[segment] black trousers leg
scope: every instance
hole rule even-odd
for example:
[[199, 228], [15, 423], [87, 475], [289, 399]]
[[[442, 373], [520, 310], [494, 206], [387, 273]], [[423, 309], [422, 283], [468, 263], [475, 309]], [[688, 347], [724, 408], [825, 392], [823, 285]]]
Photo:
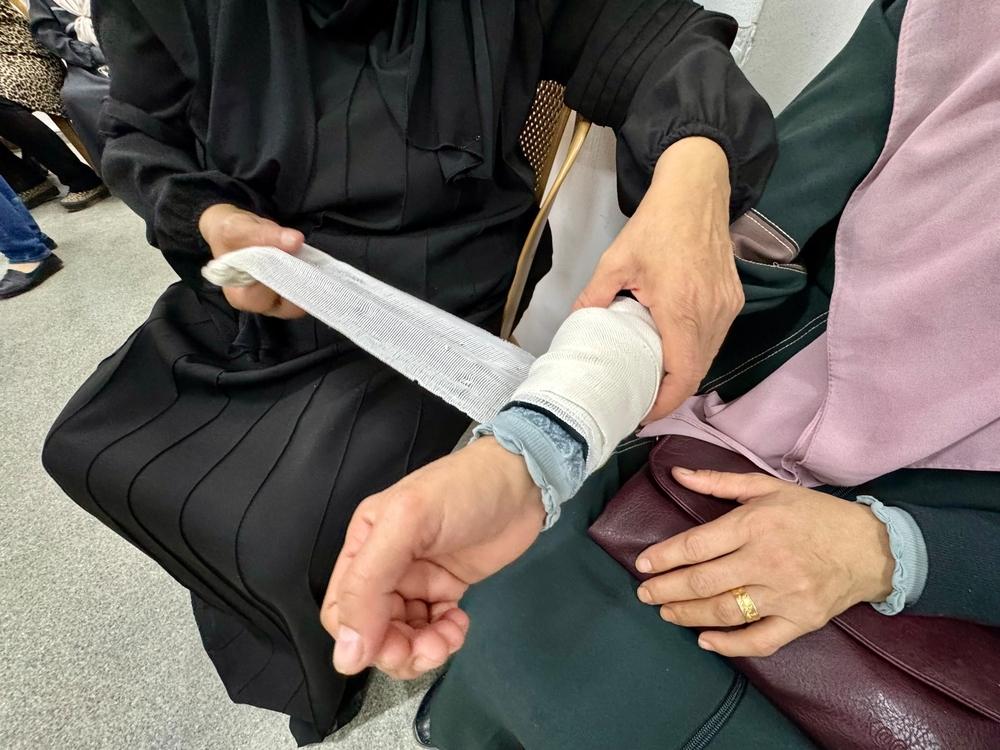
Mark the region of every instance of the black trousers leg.
[[104, 147], [104, 138], [100, 133], [99, 125], [100, 115], [104, 100], [108, 97], [110, 89], [110, 79], [79, 68], [71, 67], [62, 90], [63, 102], [73, 126], [99, 170]]
[[4, 146], [0, 148], [0, 174], [16, 193], [20, 193], [42, 183], [47, 178], [47, 172], [38, 167], [34, 160], [20, 158]]
[[24, 107], [0, 97], [0, 135], [18, 146], [56, 175], [61, 182], [69, 187], [71, 192], [90, 190], [100, 184], [100, 179], [90, 167], [79, 160], [62, 139]]

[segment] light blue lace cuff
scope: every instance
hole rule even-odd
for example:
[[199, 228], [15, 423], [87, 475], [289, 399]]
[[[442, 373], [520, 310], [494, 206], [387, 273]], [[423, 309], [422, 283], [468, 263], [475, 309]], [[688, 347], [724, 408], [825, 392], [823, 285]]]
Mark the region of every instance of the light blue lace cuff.
[[490, 434], [506, 450], [524, 457], [531, 478], [541, 491], [546, 514], [545, 530], [551, 528], [560, 516], [561, 504], [576, 494], [586, 478], [586, 460], [582, 445], [561, 426], [544, 414], [522, 407], [513, 407], [502, 412], [490, 422], [477, 426], [473, 433], [473, 440]]
[[928, 577], [928, 554], [922, 531], [912, 516], [904, 510], [885, 505], [872, 496], [858, 496], [857, 501], [870, 507], [873, 514], [885, 525], [889, 535], [890, 549], [895, 561], [895, 567], [892, 579], [893, 591], [885, 601], [871, 604], [877, 611], [885, 615], [899, 614], [906, 606], [914, 604], [923, 592]]

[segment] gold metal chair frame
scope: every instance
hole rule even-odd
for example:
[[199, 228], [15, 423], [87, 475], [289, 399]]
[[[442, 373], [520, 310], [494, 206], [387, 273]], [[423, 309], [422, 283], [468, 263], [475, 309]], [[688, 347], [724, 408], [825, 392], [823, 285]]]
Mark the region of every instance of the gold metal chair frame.
[[[61, 115], [50, 115], [46, 114], [59, 129], [66, 139], [80, 154], [89, 165], [96, 170], [97, 168], [93, 159], [84, 146], [82, 141], [69, 120]], [[28, 16], [28, 9], [25, 0], [10, 0], [11, 4], [17, 9], [26, 17]]]
[[522, 149], [535, 172], [535, 197], [540, 207], [522, 248], [505, 305], [500, 337], [513, 341], [512, 335], [538, 245], [556, 198], [578, 157], [591, 127], [591, 122], [576, 112], [574, 129], [567, 153], [547, 194], [545, 189], [572, 111], [563, 103], [564, 87], [552, 81], [543, 81], [539, 86], [530, 114], [521, 134]]

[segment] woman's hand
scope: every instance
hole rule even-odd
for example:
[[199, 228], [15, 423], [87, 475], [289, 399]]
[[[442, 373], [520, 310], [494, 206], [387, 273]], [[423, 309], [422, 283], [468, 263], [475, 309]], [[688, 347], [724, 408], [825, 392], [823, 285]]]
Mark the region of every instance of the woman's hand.
[[[215, 258], [227, 253], [253, 246], [273, 246], [290, 253], [298, 251], [304, 243], [304, 237], [300, 231], [282, 227], [274, 222], [229, 204], [216, 204], [205, 210], [199, 219], [199, 229]], [[246, 287], [223, 288], [223, 292], [230, 305], [238, 310], [286, 319], [304, 317], [304, 311], [281, 297], [272, 290], [259, 283]]]
[[354, 674], [372, 665], [398, 679], [411, 679], [442, 664], [463, 645], [470, 621], [457, 605], [469, 585], [484, 579], [519, 557], [533, 542], [542, 528], [545, 515], [538, 488], [532, 482], [523, 458], [505, 450], [491, 438], [484, 438], [411, 474], [387, 490], [365, 500], [357, 509], [348, 528], [345, 542], [332, 574], [320, 616], [324, 626], [335, 639], [334, 665], [342, 674]]
[[673, 475], [678, 482], [694, 491], [740, 502], [742, 506], [716, 520], [677, 535], [642, 552], [635, 565], [642, 572], [664, 573], [641, 584], [637, 594], [644, 603], [661, 605], [662, 619], [683, 626], [710, 628], [741, 626], [746, 622], [732, 590], [743, 587], [756, 606], [762, 620], [736, 630], [703, 632], [698, 640], [702, 648], [728, 656], [767, 656], [803, 634], [819, 629], [831, 619], [857, 603], [882, 601], [891, 593], [894, 564], [885, 527], [867, 507], [760, 474], [735, 474], [674, 468]]
[[601, 259], [591, 281], [576, 301], [575, 307], [608, 307], [620, 290], [627, 289], [650, 311], [662, 338], [665, 375], [656, 403], [646, 418], [647, 422], [669, 414], [697, 390], [734, 320], [744, 305], [744, 296], [736, 270], [729, 230], [730, 175], [727, 159], [721, 147], [707, 138], [694, 137], [681, 140], [666, 150], [658, 161], [651, 185], [639, 207]]

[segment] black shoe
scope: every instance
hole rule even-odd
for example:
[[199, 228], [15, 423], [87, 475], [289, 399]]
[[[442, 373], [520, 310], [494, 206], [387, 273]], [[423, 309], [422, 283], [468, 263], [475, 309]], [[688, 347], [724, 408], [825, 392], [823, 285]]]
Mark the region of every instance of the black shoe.
[[45, 258], [35, 270], [27, 273], [9, 269], [0, 281], [0, 300], [14, 297], [24, 293], [38, 286], [49, 277], [63, 268], [63, 263], [56, 255], [52, 254]]
[[110, 195], [108, 188], [105, 185], [101, 184], [96, 187], [88, 190], [72, 192], [68, 193], [60, 202], [61, 206], [70, 212], [73, 212], [85, 209], [106, 198]]
[[24, 204], [29, 210], [59, 197], [60, 193], [56, 185], [55, 185], [47, 179], [41, 183], [33, 187], [20, 192], [18, 196]]
[[430, 718], [431, 705], [435, 694], [445, 675], [443, 674], [436, 679], [422, 699], [418, 707], [416, 715], [413, 722], [413, 730], [415, 738], [418, 744], [425, 748], [430, 748], [434, 750], [434, 745], [432, 744]]

